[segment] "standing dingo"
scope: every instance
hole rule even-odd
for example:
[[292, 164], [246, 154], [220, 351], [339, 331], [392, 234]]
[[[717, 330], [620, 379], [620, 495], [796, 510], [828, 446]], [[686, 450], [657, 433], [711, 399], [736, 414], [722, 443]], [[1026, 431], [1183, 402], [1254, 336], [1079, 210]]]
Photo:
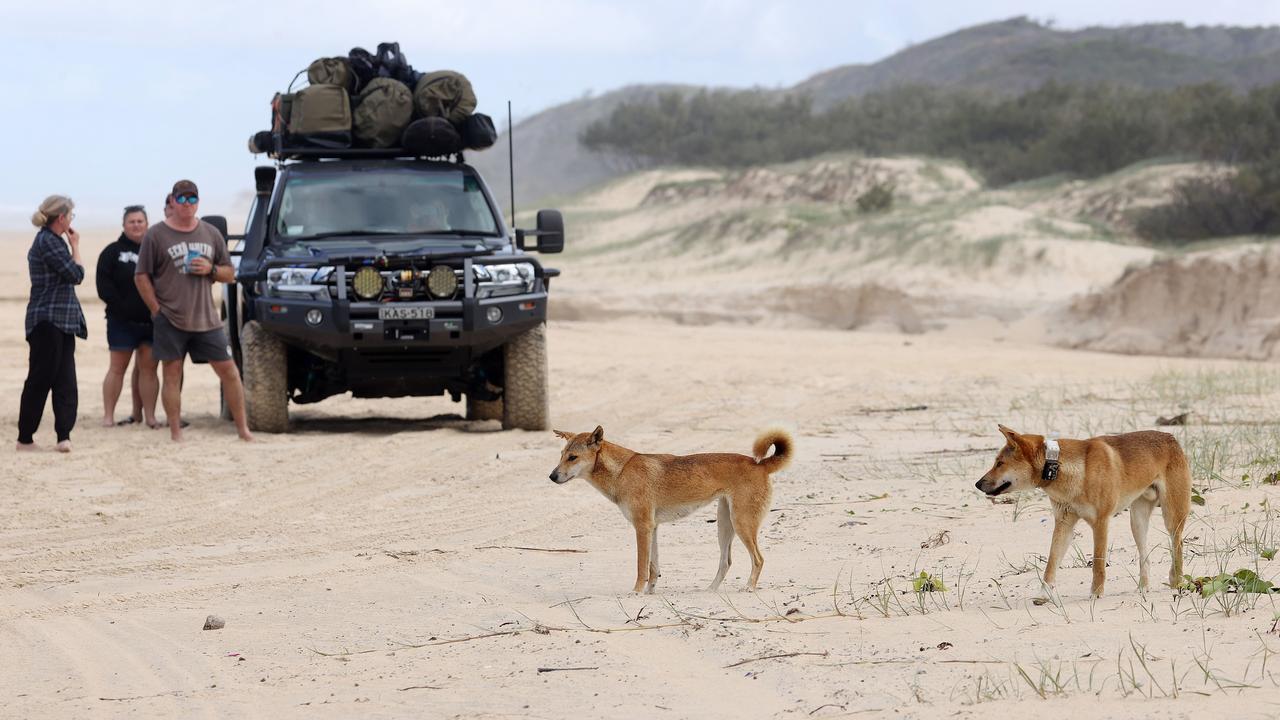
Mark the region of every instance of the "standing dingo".
[[1177, 587], [1182, 573], [1182, 533], [1190, 509], [1191, 476], [1185, 455], [1173, 435], [1152, 430], [1078, 440], [1049, 440], [1037, 435], [1022, 435], [1000, 424], [999, 428], [1008, 443], [999, 452], [993, 466], [975, 485], [989, 496], [1039, 488], [1050, 497], [1055, 521], [1049, 557], [1044, 574], [1044, 583], [1052, 588], [1056, 572], [1078, 520], [1084, 519], [1093, 529], [1092, 596], [1101, 597], [1104, 588], [1109, 520], [1127, 506], [1139, 556], [1139, 590], [1148, 588], [1148, 553], [1146, 537], [1151, 513], [1158, 504], [1171, 541], [1172, 557], [1169, 584]]
[[[660, 523], [681, 519], [718, 497], [717, 526], [720, 550], [720, 565], [709, 590], [717, 590], [731, 564], [730, 549], [735, 531], [753, 559], [748, 589], [755, 590], [764, 560], [757, 544], [757, 533], [768, 512], [771, 498], [770, 475], [783, 469], [790, 462], [793, 443], [788, 433], [774, 429], [759, 436], [753, 446], [754, 457], [733, 453], [713, 453], [682, 456], [638, 453], [604, 440], [601, 426], [590, 433], [553, 432], [567, 442], [557, 466], [549, 476], [557, 485], [582, 476], [616, 505], [635, 528], [637, 543], [637, 578], [632, 591], [652, 593], [658, 578], [657, 528]], [[772, 446], [775, 454], [766, 457]]]

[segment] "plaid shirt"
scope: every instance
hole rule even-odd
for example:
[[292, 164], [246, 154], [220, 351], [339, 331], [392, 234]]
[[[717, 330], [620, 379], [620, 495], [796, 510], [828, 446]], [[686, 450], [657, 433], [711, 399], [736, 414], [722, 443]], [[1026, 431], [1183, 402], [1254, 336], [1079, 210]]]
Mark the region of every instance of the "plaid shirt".
[[49, 322], [62, 331], [83, 338], [87, 338], [87, 325], [75, 292], [75, 286], [81, 283], [85, 275], [84, 268], [72, 260], [70, 251], [65, 241], [47, 228], [42, 228], [37, 234], [28, 255], [31, 290], [25, 321], [25, 333], [29, 337], [36, 325], [42, 322]]

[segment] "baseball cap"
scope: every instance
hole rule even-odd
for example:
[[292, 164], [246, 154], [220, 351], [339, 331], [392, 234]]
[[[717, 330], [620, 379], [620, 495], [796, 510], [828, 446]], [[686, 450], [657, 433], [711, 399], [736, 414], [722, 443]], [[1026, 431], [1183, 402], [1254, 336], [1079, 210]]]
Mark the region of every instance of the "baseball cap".
[[189, 195], [193, 194], [198, 196], [199, 194], [196, 184], [192, 181], [183, 179], [178, 181], [173, 185], [172, 192], [172, 196]]

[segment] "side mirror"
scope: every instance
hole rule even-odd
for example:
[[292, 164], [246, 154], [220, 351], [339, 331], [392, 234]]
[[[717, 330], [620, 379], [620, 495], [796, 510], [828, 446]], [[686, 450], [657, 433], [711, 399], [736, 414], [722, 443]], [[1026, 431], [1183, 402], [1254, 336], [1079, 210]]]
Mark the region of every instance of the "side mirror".
[[210, 215], [199, 218], [203, 221], [211, 225], [217, 229], [225, 241], [228, 239], [228, 225], [225, 217], [220, 215]]
[[[563, 219], [561, 213], [557, 210], [539, 210], [536, 217], [537, 230], [516, 230], [516, 237], [517, 247], [522, 250], [531, 249], [543, 253], [559, 253], [563, 251], [564, 239]], [[529, 248], [526, 244], [526, 238], [531, 236], [536, 237], [537, 241], [536, 247]]]

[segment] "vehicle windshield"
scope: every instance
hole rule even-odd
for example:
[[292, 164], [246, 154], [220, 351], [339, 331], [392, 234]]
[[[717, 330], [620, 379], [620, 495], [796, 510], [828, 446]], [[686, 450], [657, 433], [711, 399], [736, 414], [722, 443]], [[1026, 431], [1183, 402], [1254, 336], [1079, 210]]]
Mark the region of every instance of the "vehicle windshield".
[[498, 236], [497, 221], [477, 179], [459, 170], [425, 170], [390, 169], [343, 171], [330, 174], [299, 175], [290, 178], [284, 189], [276, 223], [278, 238], [291, 240], [354, 235], [390, 236], [439, 234], [452, 236], [467, 235]]

